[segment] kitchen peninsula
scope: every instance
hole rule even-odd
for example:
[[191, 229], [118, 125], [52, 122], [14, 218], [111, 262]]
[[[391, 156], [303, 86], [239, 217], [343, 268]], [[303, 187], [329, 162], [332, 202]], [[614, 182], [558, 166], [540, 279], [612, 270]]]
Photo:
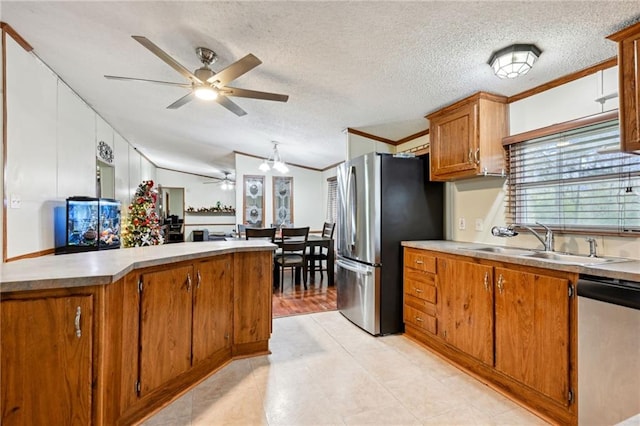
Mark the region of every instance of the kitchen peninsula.
[[260, 241], [233, 241], [177, 244], [34, 258], [3, 264], [0, 274], [1, 308], [2, 424], [91, 424], [95, 425], [132, 424], [150, 415], [235, 358], [268, 353], [271, 324], [272, 260], [275, 245]]

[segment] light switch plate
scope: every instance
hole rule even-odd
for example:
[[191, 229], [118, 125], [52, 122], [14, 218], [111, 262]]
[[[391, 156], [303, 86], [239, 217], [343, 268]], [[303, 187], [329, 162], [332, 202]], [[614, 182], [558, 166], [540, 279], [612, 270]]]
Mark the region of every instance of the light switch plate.
[[466, 226], [466, 222], [464, 217], [460, 217], [458, 220], [458, 226], [459, 230], [465, 230]]
[[480, 218], [476, 218], [475, 221], [475, 230], [478, 231], [483, 231], [483, 220]]

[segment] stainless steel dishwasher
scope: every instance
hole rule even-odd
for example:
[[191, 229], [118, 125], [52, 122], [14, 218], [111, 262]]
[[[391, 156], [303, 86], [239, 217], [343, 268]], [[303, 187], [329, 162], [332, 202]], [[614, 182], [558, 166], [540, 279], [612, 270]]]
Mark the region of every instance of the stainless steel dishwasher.
[[612, 425], [640, 413], [640, 282], [629, 281], [581, 275], [577, 285], [578, 305], [578, 397], [579, 425]]

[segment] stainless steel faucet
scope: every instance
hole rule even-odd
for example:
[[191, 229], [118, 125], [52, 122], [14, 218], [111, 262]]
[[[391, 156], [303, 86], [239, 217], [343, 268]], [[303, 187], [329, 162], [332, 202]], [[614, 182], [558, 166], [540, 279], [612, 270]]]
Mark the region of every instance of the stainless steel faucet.
[[524, 228], [530, 231], [543, 245], [545, 251], [554, 252], [554, 238], [553, 231], [549, 227], [538, 222], [536, 224], [544, 228], [546, 232], [544, 238], [540, 236], [540, 234], [530, 227], [525, 225], [520, 225]]

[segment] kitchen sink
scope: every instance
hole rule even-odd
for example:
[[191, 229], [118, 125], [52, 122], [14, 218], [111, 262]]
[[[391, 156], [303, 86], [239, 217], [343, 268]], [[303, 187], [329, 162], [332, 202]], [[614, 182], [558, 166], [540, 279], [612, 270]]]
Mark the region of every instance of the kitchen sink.
[[516, 248], [503, 247], [499, 247], [460, 247], [460, 249], [474, 251], [479, 252], [483, 252], [513, 256], [532, 254], [533, 252], [532, 250]]
[[525, 257], [545, 260], [564, 264], [581, 265], [591, 265], [607, 263], [621, 262], [628, 261], [628, 259], [620, 258], [592, 257], [584, 255], [577, 255], [554, 252], [548, 252], [537, 252], [526, 254], [522, 254], [521, 256]]

